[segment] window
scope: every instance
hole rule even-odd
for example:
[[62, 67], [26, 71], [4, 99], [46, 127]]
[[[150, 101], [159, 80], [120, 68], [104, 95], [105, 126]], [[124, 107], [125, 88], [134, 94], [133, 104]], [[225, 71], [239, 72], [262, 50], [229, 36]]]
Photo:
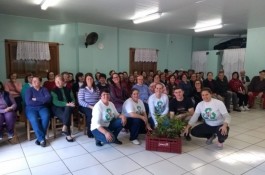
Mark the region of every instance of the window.
[[24, 78], [27, 73], [31, 72], [42, 77], [46, 77], [47, 72], [52, 71], [56, 74], [60, 72], [59, 69], [59, 44], [57, 43], [48, 43], [49, 45], [49, 49], [51, 58], [49, 61], [43, 60], [39, 61], [33, 60], [29, 61], [23, 60], [18, 60], [16, 59], [17, 51], [17, 40], [5, 40], [5, 45], [6, 65], [6, 72], [7, 78], [13, 72], [17, 73], [18, 78]]

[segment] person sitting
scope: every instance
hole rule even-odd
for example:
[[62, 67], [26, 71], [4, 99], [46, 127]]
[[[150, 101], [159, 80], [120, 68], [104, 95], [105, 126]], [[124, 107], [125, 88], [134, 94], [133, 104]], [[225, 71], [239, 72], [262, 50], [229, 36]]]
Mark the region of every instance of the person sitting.
[[91, 131], [95, 138], [97, 147], [98, 146], [103, 146], [102, 142], [103, 143], [110, 143], [121, 144], [123, 143], [117, 139], [118, 135], [122, 129], [126, 124], [127, 121], [125, 116], [121, 114], [118, 113], [114, 105], [110, 100], [110, 93], [107, 89], [103, 89], [100, 93], [100, 100], [94, 105], [92, 113], [91, 130]]
[[110, 90], [111, 100], [114, 104], [118, 112], [121, 113], [122, 111], [122, 106], [125, 101], [128, 97], [128, 93], [126, 87], [123, 86], [120, 81], [120, 78], [117, 73], [113, 73], [115, 74], [112, 74], [112, 80], [113, 84], [110, 85]]
[[241, 70], [240, 73], [239, 81], [240, 79], [243, 84], [244, 85], [248, 85], [250, 82], [250, 78], [245, 74], [245, 70]]
[[[188, 97], [184, 97], [184, 91], [179, 87], [178, 87], [174, 89], [174, 94], [175, 98], [170, 101], [169, 106], [170, 118], [174, 118], [175, 116], [180, 119], [184, 121], [188, 121], [190, 119], [194, 112], [194, 106], [190, 98]], [[187, 135], [185, 135], [186, 140], [189, 141], [192, 139], [188, 133]]]
[[51, 91], [52, 99], [53, 106], [52, 107], [53, 114], [61, 120], [63, 124], [62, 133], [66, 135], [66, 140], [69, 142], [73, 142], [74, 140], [71, 136], [71, 128], [70, 130], [71, 122], [71, 115], [73, 114], [73, 110], [75, 106], [75, 100], [72, 91], [71, 91], [65, 87], [63, 87], [64, 83], [61, 75], [57, 75], [56, 74], [55, 79], [56, 88]]
[[157, 83], [155, 86], [155, 93], [150, 96], [148, 100], [149, 110], [149, 123], [150, 123], [152, 128], [156, 128], [158, 124], [156, 118], [156, 114], [158, 117], [162, 115], [167, 115], [169, 110], [169, 100], [167, 95], [163, 93], [163, 87], [164, 87], [162, 83]]
[[63, 78], [64, 83], [64, 87], [66, 87], [71, 90], [72, 88], [72, 83], [70, 81], [70, 77], [69, 72], [62, 72], [61, 74]]
[[179, 86], [184, 92], [184, 96], [186, 97], [190, 97], [192, 91], [192, 87], [190, 82], [188, 81], [187, 76], [186, 74], [182, 74], [181, 77], [181, 81], [179, 82]]
[[8, 139], [12, 139], [14, 135], [14, 130], [16, 119], [16, 115], [15, 111], [17, 106], [15, 101], [13, 97], [6, 91], [4, 90], [4, 86], [2, 82], [0, 82], [0, 140], [4, 139], [3, 138], [3, 128], [4, 122], [6, 125]]
[[94, 137], [90, 130], [91, 126], [92, 112], [92, 110], [95, 104], [98, 102], [99, 98], [99, 90], [96, 86], [94, 80], [93, 74], [89, 73], [86, 73], [85, 76], [85, 81], [83, 85], [80, 89], [78, 93], [78, 97], [79, 109], [82, 113], [84, 113], [86, 117], [86, 121], [87, 133], [88, 138], [92, 138]]
[[47, 81], [44, 82], [43, 87], [46, 87], [44, 88], [48, 89], [49, 92], [53, 90], [56, 86], [55, 83], [55, 78], [54, 80], [55, 76], [55, 75], [53, 71], [51, 71], [47, 73]]
[[265, 70], [263, 70], [259, 72], [259, 76], [257, 76], [253, 77], [248, 87], [248, 94], [249, 106], [250, 108], [253, 107], [254, 103], [254, 100], [256, 96], [263, 99], [263, 109], [265, 109]]
[[167, 85], [167, 89], [169, 98], [170, 99], [174, 98], [174, 89], [178, 87], [178, 83], [177, 85], [175, 75], [171, 74], [169, 77], [169, 81]]
[[28, 73], [25, 77], [25, 83], [22, 87], [21, 94], [23, 105], [24, 107], [25, 105], [25, 94], [27, 89], [31, 87], [32, 87], [32, 83], [33, 75], [32, 73]]
[[228, 78], [224, 78], [224, 74], [222, 71], [218, 73], [218, 77], [216, 81], [216, 93], [222, 97], [223, 97], [224, 101], [226, 107], [228, 112], [230, 112], [230, 107], [231, 99], [232, 97], [233, 109], [233, 110], [239, 112], [241, 111], [238, 106], [237, 100], [237, 96], [236, 93], [229, 91], [229, 85], [227, 79]]
[[134, 88], [133, 88], [131, 92], [131, 97], [126, 100], [123, 105], [122, 112], [127, 118], [127, 123], [125, 127], [126, 128], [128, 128], [130, 132], [130, 141], [134, 144], [139, 145], [140, 143], [138, 139], [137, 139], [140, 132], [144, 132], [146, 128], [147, 129], [151, 131], [152, 130], [148, 122], [147, 113], [146, 115], [144, 103], [139, 98], [139, 90]]
[[106, 78], [106, 74], [101, 73], [99, 76], [99, 81], [97, 85], [97, 87], [98, 87], [100, 91], [104, 89], [108, 89], [109, 91], [109, 84], [107, 84]]
[[78, 72], [75, 77], [75, 83], [73, 83], [72, 90], [73, 94], [75, 98], [76, 101], [77, 99], [77, 94], [79, 90], [82, 86], [84, 83], [84, 76], [82, 72]]
[[160, 82], [160, 78], [159, 74], [155, 74], [153, 78], [153, 82], [149, 85], [149, 88], [152, 93], [155, 93], [155, 88], [156, 84], [160, 83], [163, 87], [163, 90], [162, 88], [163, 92], [163, 93], [167, 94], [167, 90], [165, 85], [164, 84]]
[[211, 97], [212, 91], [208, 88], [204, 88], [202, 91], [202, 95], [203, 101], [198, 104], [193, 115], [185, 129], [184, 134], [188, 134], [191, 127], [195, 125], [200, 115], [201, 115], [205, 122], [196, 126], [191, 129], [191, 134], [195, 137], [203, 138], [207, 138], [206, 144], [212, 144], [213, 140], [215, 139], [217, 134], [218, 139], [217, 146], [218, 149], [222, 149], [224, 141], [228, 138], [229, 126], [231, 119], [231, 117], [228, 112], [223, 102], [219, 100], [215, 99]]
[[149, 114], [148, 99], [151, 94], [152, 94], [149, 89], [147, 85], [144, 84], [144, 79], [142, 75], [138, 75], [137, 78], [137, 85], [136, 83], [133, 87], [133, 89], [138, 89], [139, 93], [139, 96], [143, 103], [144, 103], [145, 109], [147, 115]]
[[201, 92], [201, 91], [203, 87], [202, 82], [199, 80], [197, 80], [194, 82], [195, 88], [192, 93], [191, 95], [192, 97], [193, 102], [194, 100], [194, 107], [196, 107], [198, 103], [202, 101]]
[[37, 138], [36, 142], [35, 143], [44, 147], [46, 146], [46, 142], [45, 137], [48, 127], [50, 118], [50, 111], [47, 105], [50, 101], [51, 100], [51, 96], [49, 92], [45, 87], [41, 87], [41, 84], [40, 77], [34, 76], [32, 82], [32, 87], [28, 88], [25, 95], [26, 109], [26, 115], [31, 124]]
[[239, 76], [238, 72], [233, 72], [232, 74], [232, 78], [229, 82], [229, 88], [230, 88], [232, 92], [236, 93], [239, 100], [238, 104], [239, 104], [241, 112], [242, 111], [249, 111], [249, 108], [247, 107], [248, 101], [248, 96], [246, 92], [245, 88], [242, 82], [242, 81], [239, 80]]
[[21, 93], [22, 88], [22, 84], [18, 81], [17, 80], [17, 74], [15, 73], [11, 73], [9, 77], [10, 80], [5, 83], [4, 85], [5, 91], [9, 92], [9, 93], [14, 99], [17, 105], [16, 112], [18, 111], [20, 115], [22, 111], [22, 98], [20, 93]]

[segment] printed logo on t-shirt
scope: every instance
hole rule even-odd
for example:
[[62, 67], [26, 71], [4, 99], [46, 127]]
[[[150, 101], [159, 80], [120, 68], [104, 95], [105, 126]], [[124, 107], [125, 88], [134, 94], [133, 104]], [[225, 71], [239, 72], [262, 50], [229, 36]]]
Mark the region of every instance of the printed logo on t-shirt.
[[103, 112], [103, 121], [107, 123], [108, 122], [109, 122], [114, 118], [114, 114], [112, 114], [112, 112], [111, 108], [107, 108], [106, 111]]
[[217, 120], [216, 115], [216, 113], [212, 111], [212, 108], [206, 108], [202, 114], [202, 118], [204, 118], [206, 120], [212, 120], [213, 121]]
[[162, 101], [158, 101], [156, 105], [155, 106], [155, 113], [159, 115], [161, 115], [162, 114], [164, 110], [164, 106]]
[[141, 106], [138, 106], [136, 107], [137, 109], [136, 113], [140, 115], [142, 114]]

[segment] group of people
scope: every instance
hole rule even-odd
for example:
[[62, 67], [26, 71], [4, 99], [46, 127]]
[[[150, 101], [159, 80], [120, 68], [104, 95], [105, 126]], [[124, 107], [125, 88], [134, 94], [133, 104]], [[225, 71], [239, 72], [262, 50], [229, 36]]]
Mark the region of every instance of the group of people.
[[[25, 113], [33, 128], [37, 137], [36, 144], [45, 147], [46, 145], [45, 135], [48, 127], [50, 116], [56, 116], [63, 122], [62, 134], [66, 135], [66, 139], [69, 143], [74, 141], [70, 128], [71, 122], [70, 118], [76, 108], [86, 116], [87, 137], [91, 138], [95, 138], [97, 146], [101, 146], [105, 143], [110, 143], [123, 144], [117, 137], [120, 131], [124, 128], [130, 131], [130, 141], [134, 144], [139, 144], [138, 135], [147, 131], [151, 131], [157, 127], [156, 117], [167, 115], [170, 117], [177, 117], [188, 122], [184, 135], [187, 140], [191, 140], [190, 133], [194, 136], [207, 138], [207, 144], [211, 144], [214, 138], [218, 136], [218, 146], [220, 149], [228, 135], [230, 119], [230, 103], [232, 102], [234, 111], [239, 111], [248, 110], [253, 106], [255, 97], [265, 98], [265, 70], [260, 71], [258, 76], [253, 78], [247, 88], [246, 84], [250, 79], [244, 75], [244, 71], [240, 72], [234, 72], [229, 82], [221, 69], [214, 80], [212, 71], [207, 73], [207, 78], [204, 79], [203, 73], [196, 73], [192, 70], [186, 71], [181, 70], [173, 72], [166, 70], [163, 72], [158, 71], [155, 73], [152, 71], [139, 73], [135, 70], [131, 76], [126, 72], [122, 72], [116, 73], [113, 69], [109, 73], [109, 78], [103, 73], [97, 72], [94, 77], [92, 73], [77, 73], [74, 81], [73, 74], [66, 72], [57, 75], [53, 72], [47, 72], [47, 79], [42, 86], [41, 78], [30, 73], [25, 78], [25, 84], [22, 86], [16, 79], [16, 73], [10, 74], [10, 80], [4, 85], [0, 82], [0, 140], [3, 133], [3, 123], [6, 123], [9, 138], [12, 138], [16, 112], [19, 112], [24, 107]], [[190, 129], [200, 117], [205, 121], [190, 130]], [[265, 108], [265, 102], [262, 107]]]

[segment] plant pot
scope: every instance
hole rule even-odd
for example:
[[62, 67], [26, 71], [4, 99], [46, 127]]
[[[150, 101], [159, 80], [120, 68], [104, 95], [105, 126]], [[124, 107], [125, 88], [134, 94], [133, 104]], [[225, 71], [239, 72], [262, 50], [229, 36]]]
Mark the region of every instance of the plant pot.
[[182, 151], [182, 141], [180, 137], [178, 138], [173, 139], [169, 138], [161, 138], [153, 136], [149, 134], [147, 134], [146, 137], [146, 150], [155, 151], [165, 152], [178, 153], [180, 154]]

